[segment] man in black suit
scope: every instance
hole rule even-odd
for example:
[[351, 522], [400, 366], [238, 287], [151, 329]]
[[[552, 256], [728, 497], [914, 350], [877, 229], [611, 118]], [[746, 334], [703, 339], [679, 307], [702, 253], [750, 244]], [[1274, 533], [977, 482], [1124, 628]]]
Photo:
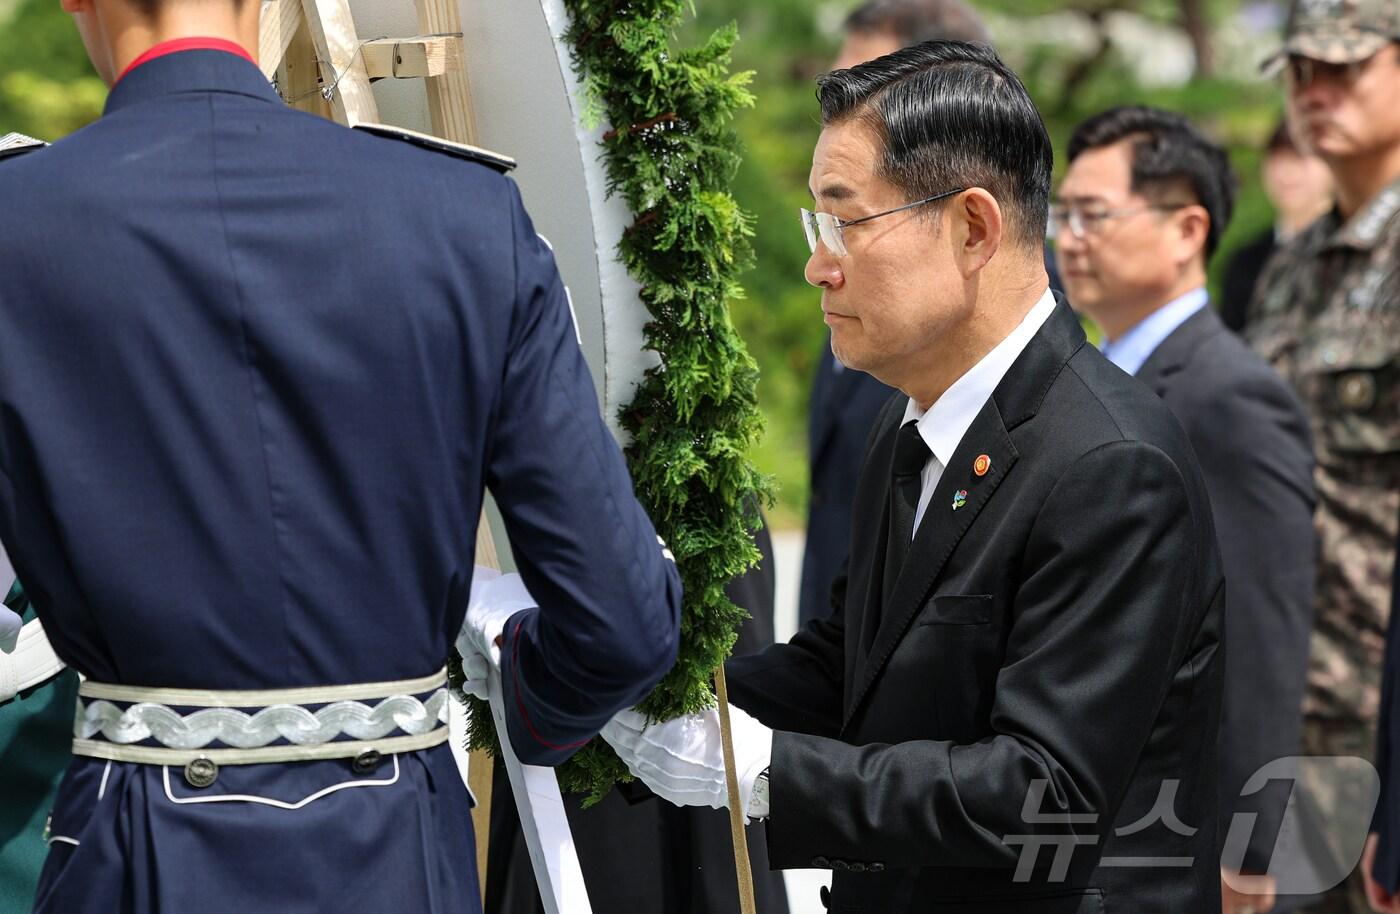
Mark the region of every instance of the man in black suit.
[[1227, 642], [1230, 646], [1220, 744], [1222, 829], [1237, 812], [1257, 814], [1242, 860], [1228, 847], [1222, 866], [1224, 911], [1271, 909], [1274, 892], [1267, 870], [1286, 807], [1289, 785], [1281, 782], [1245, 798], [1240, 795], [1251, 775], [1273, 760], [1299, 755], [1301, 748], [1301, 707], [1308, 653], [1315, 560], [1313, 457], [1306, 415], [1292, 388], [1224, 325], [1210, 306], [1205, 286], [1207, 265], [1230, 218], [1235, 190], [1226, 153], [1178, 115], [1138, 105], [1109, 109], [1078, 126], [1069, 143], [1069, 167], [1051, 211], [1061, 272], [1074, 305], [1095, 320], [1105, 334], [1104, 355], [1159, 394], [1185, 429], [1202, 467], [1220, 544], [1228, 590]]
[[[805, 275], [819, 287], [837, 358], [900, 389], [877, 418], [857, 488], [849, 573], [836, 609], [783, 644], [728, 664], [736, 774], [744, 813], [766, 819], [770, 858], [776, 867], [833, 868], [829, 908], [839, 912], [999, 914], [1170, 914], [1218, 911], [1216, 749], [1223, 671], [1223, 579], [1204, 483], [1183, 431], [1160, 400], [1089, 347], [1074, 313], [1048, 291], [1043, 256], [1052, 156], [1041, 119], [1017, 77], [984, 45], [931, 41], [819, 79], [823, 127], [810, 172], [817, 211], [803, 216], [812, 252]], [[673, 803], [726, 804], [716, 710], [660, 722], [622, 711], [603, 731], [632, 771]]]

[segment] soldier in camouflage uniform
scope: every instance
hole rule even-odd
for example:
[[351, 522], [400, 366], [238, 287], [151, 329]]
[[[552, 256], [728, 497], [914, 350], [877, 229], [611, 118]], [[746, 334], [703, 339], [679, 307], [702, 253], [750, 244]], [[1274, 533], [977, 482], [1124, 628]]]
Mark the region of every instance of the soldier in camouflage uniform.
[[[1327, 162], [1337, 184], [1337, 206], [1275, 255], [1259, 280], [1246, 337], [1297, 389], [1310, 412], [1317, 452], [1318, 528], [1321, 549], [1314, 630], [1304, 709], [1304, 751], [1310, 756], [1372, 756], [1400, 503], [1400, 44], [1400, 0], [1294, 0], [1283, 50], [1274, 60], [1286, 69], [1288, 118], [1296, 139]], [[1366, 827], [1366, 789], [1334, 778], [1311, 778], [1300, 787], [1335, 839], [1339, 830]], [[1368, 914], [1359, 872], [1307, 910], [1319, 914]], [[1341, 858], [1320, 866], [1341, 873], [1356, 861]]]

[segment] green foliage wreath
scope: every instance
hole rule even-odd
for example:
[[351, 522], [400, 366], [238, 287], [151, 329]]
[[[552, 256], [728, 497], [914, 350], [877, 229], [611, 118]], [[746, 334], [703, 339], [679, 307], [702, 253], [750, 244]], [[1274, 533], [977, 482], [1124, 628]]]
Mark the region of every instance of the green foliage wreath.
[[[619, 245], [619, 256], [638, 285], [652, 319], [645, 327], [646, 346], [659, 354], [661, 365], [647, 372], [632, 402], [619, 411], [622, 425], [632, 438], [626, 454], [639, 498], [676, 558], [685, 590], [681, 646], [676, 666], [639, 707], [659, 720], [714, 705], [711, 677], [730, 652], [745, 613], [725, 597], [725, 584], [755, 564], [759, 503], [769, 499], [768, 484], [747, 458], [764, 427], [756, 402], [757, 368], [731, 323], [726, 303], [743, 295], [738, 279], [751, 260], [751, 219], [739, 207], [728, 190], [741, 157], [731, 121], [738, 110], [754, 103], [747, 87], [752, 74], [727, 72], [737, 29], [731, 24], [697, 47], [679, 50], [671, 46], [687, 0], [564, 0], [573, 20], [567, 37], [584, 90], [585, 122], [610, 124], [603, 141], [609, 194], [621, 194], [635, 218]], [[605, 742], [596, 738], [557, 770], [562, 790], [586, 794], [591, 804], [630, 775]], [[495, 733], [488, 705], [471, 699], [469, 747], [496, 749]]]

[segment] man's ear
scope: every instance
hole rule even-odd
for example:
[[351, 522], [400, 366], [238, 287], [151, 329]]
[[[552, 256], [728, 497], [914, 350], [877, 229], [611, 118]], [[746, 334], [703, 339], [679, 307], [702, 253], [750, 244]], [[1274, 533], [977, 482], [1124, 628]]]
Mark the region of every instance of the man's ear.
[[63, 12], [71, 15], [81, 13], [89, 12], [93, 10], [93, 0], [59, 0]]
[[1201, 205], [1190, 205], [1178, 210], [1175, 215], [1177, 240], [1180, 246], [1180, 257], [1183, 263], [1189, 261], [1199, 255], [1203, 256], [1210, 230], [1210, 217], [1208, 211]]
[[1006, 229], [1003, 211], [997, 200], [983, 188], [974, 187], [954, 197], [952, 216], [961, 230], [958, 235], [960, 243], [957, 255], [963, 276], [969, 277], [984, 268], [998, 250], [1003, 240]]

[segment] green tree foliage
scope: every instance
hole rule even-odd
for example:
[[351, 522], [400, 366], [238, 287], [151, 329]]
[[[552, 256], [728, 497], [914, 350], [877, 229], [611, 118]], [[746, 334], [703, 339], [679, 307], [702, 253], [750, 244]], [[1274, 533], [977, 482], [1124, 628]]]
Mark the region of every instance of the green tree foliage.
[[50, 141], [58, 139], [94, 120], [100, 113], [106, 97], [106, 87], [92, 70], [72, 20], [62, 12], [57, 0], [21, 0], [12, 6], [0, 0], [0, 134], [16, 131]]
[[[586, 109], [609, 127], [603, 139], [609, 192], [622, 196], [635, 218], [618, 248], [652, 318], [644, 330], [647, 347], [660, 354], [660, 366], [647, 372], [632, 401], [619, 414], [632, 440], [626, 453], [638, 496], [676, 558], [685, 591], [678, 663], [640, 707], [654, 718], [665, 719], [714, 705], [711, 677], [729, 653], [745, 614], [725, 597], [724, 586], [759, 558], [752, 537], [767, 484], [747, 458], [764, 427], [756, 403], [757, 368], [729, 317], [728, 302], [743, 295], [737, 277], [751, 264], [751, 220], [729, 192], [740, 154], [731, 123], [736, 112], [752, 104], [748, 72], [729, 73], [729, 52], [737, 36], [732, 25], [723, 26], [695, 45], [678, 46], [673, 35], [687, 4], [678, 0], [568, 0], [572, 23], [567, 39], [587, 94]], [[606, 743], [595, 738], [557, 771], [562, 788], [598, 799], [629, 774]], [[488, 705], [475, 700], [469, 708], [472, 746], [493, 747], [495, 736]]]

